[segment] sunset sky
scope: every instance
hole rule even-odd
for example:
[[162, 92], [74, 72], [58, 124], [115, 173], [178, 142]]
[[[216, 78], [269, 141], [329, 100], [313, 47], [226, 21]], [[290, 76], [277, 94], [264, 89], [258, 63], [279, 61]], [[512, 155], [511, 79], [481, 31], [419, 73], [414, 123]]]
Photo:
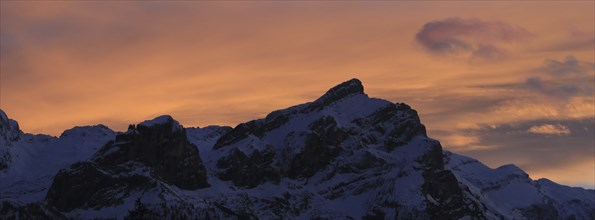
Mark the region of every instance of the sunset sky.
[[534, 179], [545, 177], [564, 184], [595, 188], [595, 106], [594, 101], [595, 73], [595, 6], [593, 1], [504, 1], [498, 2], [476, 1], [388, 1], [354, 2], [321, 1], [293, 2], [244, 1], [206, 2], [182, 1], [171, 2], [99, 1], [1, 1], [0, 42], [0, 108], [17, 121], [25, 132], [58, 135], [64, 130], [77, 125], [104, 124], [120, 132], [130, 124], [168, 113], [186, 126], [233, 125], [265, 116], [271, 111], [314, 100], [334, 85], [352, 78], [360, 78], [369, 96], [408, 104], [417, 110], [431, 137], [440, 140], [445, 149], [476, 158], [492, 167], [513, 163], [524, 169]]

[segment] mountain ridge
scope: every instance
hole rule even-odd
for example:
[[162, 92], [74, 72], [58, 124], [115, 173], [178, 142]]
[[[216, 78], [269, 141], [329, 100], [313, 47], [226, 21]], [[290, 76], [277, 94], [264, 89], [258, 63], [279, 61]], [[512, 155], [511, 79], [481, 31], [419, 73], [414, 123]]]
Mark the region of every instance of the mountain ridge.
[[[8, 142], [7, 133], [15, 134], [14, 123], [2, 112], [2, 152], [13, 153], [6, 168], [0, 170], [1, 183], [0, 216], [10, 217], [23, 210], [38, 210], [38, 215], [59, 218], [113, 217], [124, 218], [134, 207], [134, 200], [139, 199], [161, 217], [176, 219], [180, 214], [202, 218], [348, 218], [407, 219], [411, 218], [532, 219], [568, 218], [587, 219], [594, 216], [595, 191], [562, 186], [547, 180], [533, 180], [520, 168], [510, 165], [492, 169], [474, 159], [444, 151], [439, 142], [428, 137], [416, 111], [407, 105], [368, 97], [359, 79], [351, 79], [332, 88], [315, 101], [271, 112], [264, 118], [242, 123], [233, 128], [225, 126], [211, 126], [203, 128], [185, 128], [170, 116], [160, 116], [129, 127], [128, 131], [117, 133], [104, 126], [76, 127], [58, 137], [35, 136], [18, 131], [18, 138]], [[47, 146], [59, 146], [65, 150], [50, 156], [75, 155], [71, 158], [36, 174], [24, 174], [17, 169], [37, 167], [28, 161], [41, 154], [27, 155], [31, 152], [47, 152]], [[190, 187], [183, 182], [200, 181]]]

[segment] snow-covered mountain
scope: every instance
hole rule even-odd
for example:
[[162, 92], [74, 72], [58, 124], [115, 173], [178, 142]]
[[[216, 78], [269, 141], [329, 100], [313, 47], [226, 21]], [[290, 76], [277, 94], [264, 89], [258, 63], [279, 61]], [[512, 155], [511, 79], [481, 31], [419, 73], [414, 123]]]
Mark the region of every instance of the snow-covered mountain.
[[66, 168], [74, 162], [87, 160], [107, 142], [115, 137], [115, 132], [103, 125], [76, 127], [65, 131], [58, 137], [43, 135], [35, 135], [23, 133], [20, 129], [17, 122], [8, 118], [4, 112], [0, 109], [0, 198], [2, 202], [9, 201], [15, 205], [21, 205], [38, 202], [44, 200], [49, 186], [52, 182], [54, 176], [61, 169]]
[[508, 165], [492, 169], [471, 158], [444, 151], [439, 142], [428, 137], [416, 111], [407, 105], [368, 97], [360, 81], [353, 79], [336, 86], [315, 101], [272, 112], [264, 118], [243, 123], [235, 127], [210, 126], [203, 128], [185, 128], [170, 116], [162, 116], [129, 127], [128, 131], [116, 133], [104, 126], [76, 127], [63, 133], [59, 138], [42, 135], [32, 135], [21, 132], [17, 123], [1, 112], [0, 137], [0, 217], [100, 218], [219, 219], [390, 219], [593, 219], [595, 215], [595, 191], [558, 185], [546, 179], [534, 180], [516, 166]]
[[505, 219], [519, 219], [523, 217], [530, 219], [595, 219], [595, 190], [586, 190], [582, 188], [563, 186], [546, 179], [533, 180], [522, 170], [516, 166], [511, 164], [492, 169], [483, 164], [478, 160], [444, 151], [445, 167], [450, 170], [456, 175], [458, 180], [467, 187], [472, 194], [485, 206], [490, 218]]

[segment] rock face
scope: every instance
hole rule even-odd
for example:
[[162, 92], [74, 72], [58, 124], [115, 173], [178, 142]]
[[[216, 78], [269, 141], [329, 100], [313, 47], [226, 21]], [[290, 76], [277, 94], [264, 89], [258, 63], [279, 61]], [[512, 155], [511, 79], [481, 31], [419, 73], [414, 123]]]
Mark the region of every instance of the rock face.
[[312, 176], [321, 169], [328, 165], [332, 161], [340, 154], [341, 150], [340, 144], [347, 138], [347, 133], [338, 127], [337, 123], [332, 116], [324, 116], [310, 124], [308, 127], [311, 132], [306, 138], [303, 150], [300, 152], [290, 161], [289, 168], [287, 175], [292, 178], [308, 178]]
[[130, 172], [121, 172], [128, 168], [137, 169], [143, 167], [138, 164], [126, 164], [130, 167], [120, 167], [121, 170], [117, 171], [106, 169], [93, 162], [88, 161], [75, 163], [67, 169], [60, 170], [56, 176], [47, 194], [46, 201], [52, 207], [60, 211], [70, 211], [76, 208], [92, 208], [121, 204], [123, 200], [135, 191], [143, 191], [151, 187], [156, 187], [156, 181], [142, 174], [137, 174]]
[[[193, 190], [210, 186], [207, 181], [205, 168], [201, 160], [197, 147], [188, 141], [185, 130], [179, 123], [169, 116], [160, 116], [150, 121], [146, 121], [136, 126], [131, 126], [127, 132], [117, 135], [114, 141], [109, 142], [97, 152], [93, 158], [89, 161], [77, 163], [66, 169], [62, 170], [56, 175], [47, 195], [47, 201], [49, 205], [63, 211], [69, 211], [75, 208], [94, 207], [104, 206], [111, 203], [121, 203], [125, 196], [135, 191], [147, 190], [161, 182], [183, 189]], [[118, 191], [120, 195], [113, 195]]]
[[20, 137], [22, 133], [19, 128], [19, 126], [17, 122], [16, 121], [9, 118], [8, 117], [5, 112], [0, 109], [0, 139], [2, 139], [6, 141], [17, 141]]
[[0, 109], [0, 171], [5, 170], [11, 164], [12, 156], [9, 151], [8, 147], [12, 146], [12, 143], [19, 140], [22, 134], [20, 130], [17, 122], [9, 118], [8, 117], [5, 112]]
[[205, 169], [196, 146], [188, 141], [185, 130], [179, 123], [169, 116], [161, 116], [149, 121], [144, 122], [135, 127], [131, 127], [129, 131], [116, 137], [115, 141], [110, 143], [100, 150], [93, 160], [99, 165], [107, 167], [125, 163], [129, 161], [137, 161], [151, 169], [154, 175], [168, 184], [174, 185], [182, 189], [195, 189], [208, 187]]

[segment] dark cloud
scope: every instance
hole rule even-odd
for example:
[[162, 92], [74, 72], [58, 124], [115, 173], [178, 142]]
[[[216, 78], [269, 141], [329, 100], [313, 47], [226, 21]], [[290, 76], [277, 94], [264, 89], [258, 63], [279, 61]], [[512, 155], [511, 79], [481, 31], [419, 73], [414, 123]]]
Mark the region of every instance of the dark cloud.
[[595, 152], [594, 145], [593, 132], [595, 132], [595, 118], [591, 118], [580, 120], [535, 120], [513, 124], [497, 125], [485, 125], [478, 129], [471, 129], [464, 131], [477, 137], [482, 145], [492, 146], [491, 148], [465, 151], [464, 154], [478, 158], [482, 158], [483, 161], [494, 166], [499, 166], [503, 158], [508, 158], [508, 162], [517, 164], [528, 172], [544, 170], [583, 161], [592, 161]]
[[489, 45], [479, 44], [472, 54], [472, 57], [493, 60], [499, 60], [505, 58], [507, 53], [505, 50], [492, 45]]
[[588, 50], [592, 50], [595, 46], [595, 37], [590, 37], [592, 38], [582, 39], [574, 39], [551, 46], [547, 48], [545, 48], [545, 51], [575, 51]]
[[550, 97], [566, 99], [578, 96], [593, 96], [593, 81], [594, 83], [593, 72], [595, 69], [595, 64], [590, 62], [580, 61], [572, 56], [568, 56], [562, 61], [551, 59], [546, 60], [543, 66], [534, 70], [535, 76], [529, 77], [521, 86], [522, 88], [542, 94]]
[[555, 44], [547, 46], [543, 48], [544, 51], [553, 52], [564, 52], [568, 53], [570, 51], [592, 51], [595, 46], [595, 34], [591, 31], [585, 30], [575, 29], [567, 32], [566, 37], [559, 42], [556, 42]]
[[593, 96], [595, 81], [594, 75], [595, 67], [595, 63], [580, 60], [572, 56], [567, 56], [564, 60], [547, 59], [541, 67], [534, 68], [527, 70], [519, 74], [528, 74], [527, 78], [520, 82], [503, 83], [495, 84], [487, 84], [472, 86], [470, 88], [493, 89], [507, 89], [514, 92], [532, 92], [547, 97], [553, 98], [558, 101], [563, 100], [567, 100], [579, 96]]
[[0, 31], [0, 53], [4, 55], [4, 54], [8, 54], [14, 52], [15, 50], [16, 39], [13, 36], [6, 32]]
[[580, 93], [582, 89], [576, 85], [570, 84], [559, 84], [542, 80], [542, 78], [538, 77], [532, 77], [527, 79], [524, 85], [526, 89], [538, 92], [548, 96], [560, 98], [569, 98], [574, 96]]
[[561, 75], [576, 74], [583, 75], [588, 73], [593, 70], [595, 65], [592, 63], [577, 60], [574, 56], [567, 56], [563, 61], [559, 61], [552, 59], [546, 59], [544, 67], [540, 68], [545, 72], [554, 75]]
[[438, 20], [426, 23], [416, 35], [416, 40], [430, 52], [437, 54], [468, 54], [470, 58], [491, 59], [500, 59], [506, 56], [507, 51], [500, 45], [515, 42], [524, 41], [530, 38], [532, 34], [524, 28], [497, 21], [484, 21], [477, 19], [448, 18], [443, 20]]

